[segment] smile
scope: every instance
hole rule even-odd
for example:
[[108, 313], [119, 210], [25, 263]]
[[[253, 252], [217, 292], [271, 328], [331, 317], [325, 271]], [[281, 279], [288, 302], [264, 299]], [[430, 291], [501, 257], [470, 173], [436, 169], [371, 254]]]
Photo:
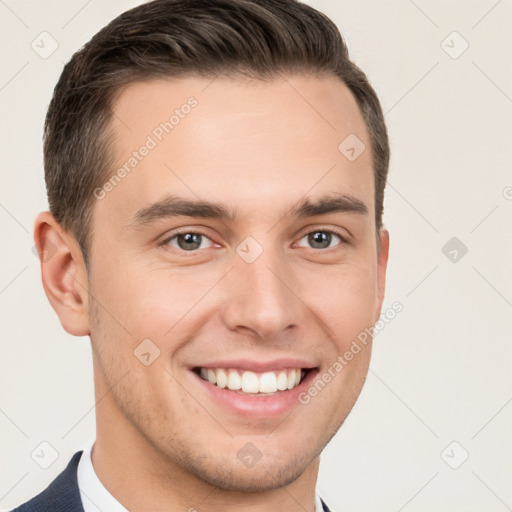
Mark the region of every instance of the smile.
[[268, 396], [277, 392], [291, 390], [298, 386], [308, 372], [308, 369], [294, 368], [289, 368], [272, 371], [256, 372], [234, 368], [208, 368], [198, 367], [193, 370], [204, 380], [222, 389], [226, 388], [232, 391], [236, 391], [240, 394], [264, 395]]
[[212, 404], [226, 413], [256, 421], [282, 417], [288, 415], [295, 407], [302, 407], [299, 397], [311, 384], [319, 372], [319, 361], [312, 358], [291, 357], [260, 360], [254, 357], [245, 357], [201, 362], [188, 368], [194, 378], [191, 382], [198, 392], [211, 400]]

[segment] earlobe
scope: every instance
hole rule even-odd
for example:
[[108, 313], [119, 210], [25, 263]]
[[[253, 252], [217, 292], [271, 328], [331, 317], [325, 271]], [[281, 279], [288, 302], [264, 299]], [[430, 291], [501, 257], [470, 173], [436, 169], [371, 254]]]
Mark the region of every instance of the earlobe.
[[89, 334], [89, 286], [87, 272], [81, 251], [77, 242], [71, 235], [63, 230], [50, 212], [42, 212], [36, 218], [34, 230], [34, 239], [40, 257], [42, 281], [45, 292], [63, 327], [67, 332], [76, 336], [84, 336]]

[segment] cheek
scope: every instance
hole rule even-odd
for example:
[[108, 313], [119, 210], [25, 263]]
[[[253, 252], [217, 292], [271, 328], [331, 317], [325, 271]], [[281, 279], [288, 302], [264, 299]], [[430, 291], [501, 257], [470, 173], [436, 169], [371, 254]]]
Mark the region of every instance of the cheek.
[[108, 286], [102, 286], [102, 295], [107, 303], [112, 304], [118, 320], [133, 336], [142, 339], [147, 337], [168, 344], [174, 333], [183, 333], [191, 327], [198, 325], [199, 315], [203, 315], [215, 298], [215, 287], [226, 271], [222, 268], [201, 268], [192, 266], [180, 268], [171, 268], [167, 265], [148, 268], [137, 268], [132, 271], [117, 271], [117, 278], [110, 280]]
[[374, 271], [371, 266], [353, 266], [322, 274], [318, 273], [312, 281], [314, 286], [309, 285], [309, 305], [326, 327], [327, 333], [336, 343], [339, 350], [344, 350], [362, 332], [373, 325], [375, 308], [377, 297]]

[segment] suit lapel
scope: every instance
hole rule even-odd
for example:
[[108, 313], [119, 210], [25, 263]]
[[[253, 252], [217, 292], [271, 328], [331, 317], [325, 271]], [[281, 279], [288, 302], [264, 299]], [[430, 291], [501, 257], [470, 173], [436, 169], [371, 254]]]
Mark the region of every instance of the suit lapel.
[[324, 499], [320, 498], [321, 500], [321, 502], [323, 509], [324, 512], [331, 512], [329, 508], [323, 500]]
[[83, 451], [75, 453], [70, 461], [64, 471], [60, 473], [56, 479], [52, 481], [48, 487], [39, 494], [26, 503], [16, 508], [11, 512], [84, 512], [77, 480], [77, 466]]

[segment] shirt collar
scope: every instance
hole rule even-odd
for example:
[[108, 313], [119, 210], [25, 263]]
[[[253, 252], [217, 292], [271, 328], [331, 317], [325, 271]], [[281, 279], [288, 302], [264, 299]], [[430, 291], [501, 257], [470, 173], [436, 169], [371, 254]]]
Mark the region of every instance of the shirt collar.
[[77, 472], [77, 479], [83, 506], [85, 512], [129, 512], [126, 508], [121, 505], [109, 492], [100, 481], [93, 467], [91, 455], [94, 442], [93, 440], [84, 450], [79, 462]]

